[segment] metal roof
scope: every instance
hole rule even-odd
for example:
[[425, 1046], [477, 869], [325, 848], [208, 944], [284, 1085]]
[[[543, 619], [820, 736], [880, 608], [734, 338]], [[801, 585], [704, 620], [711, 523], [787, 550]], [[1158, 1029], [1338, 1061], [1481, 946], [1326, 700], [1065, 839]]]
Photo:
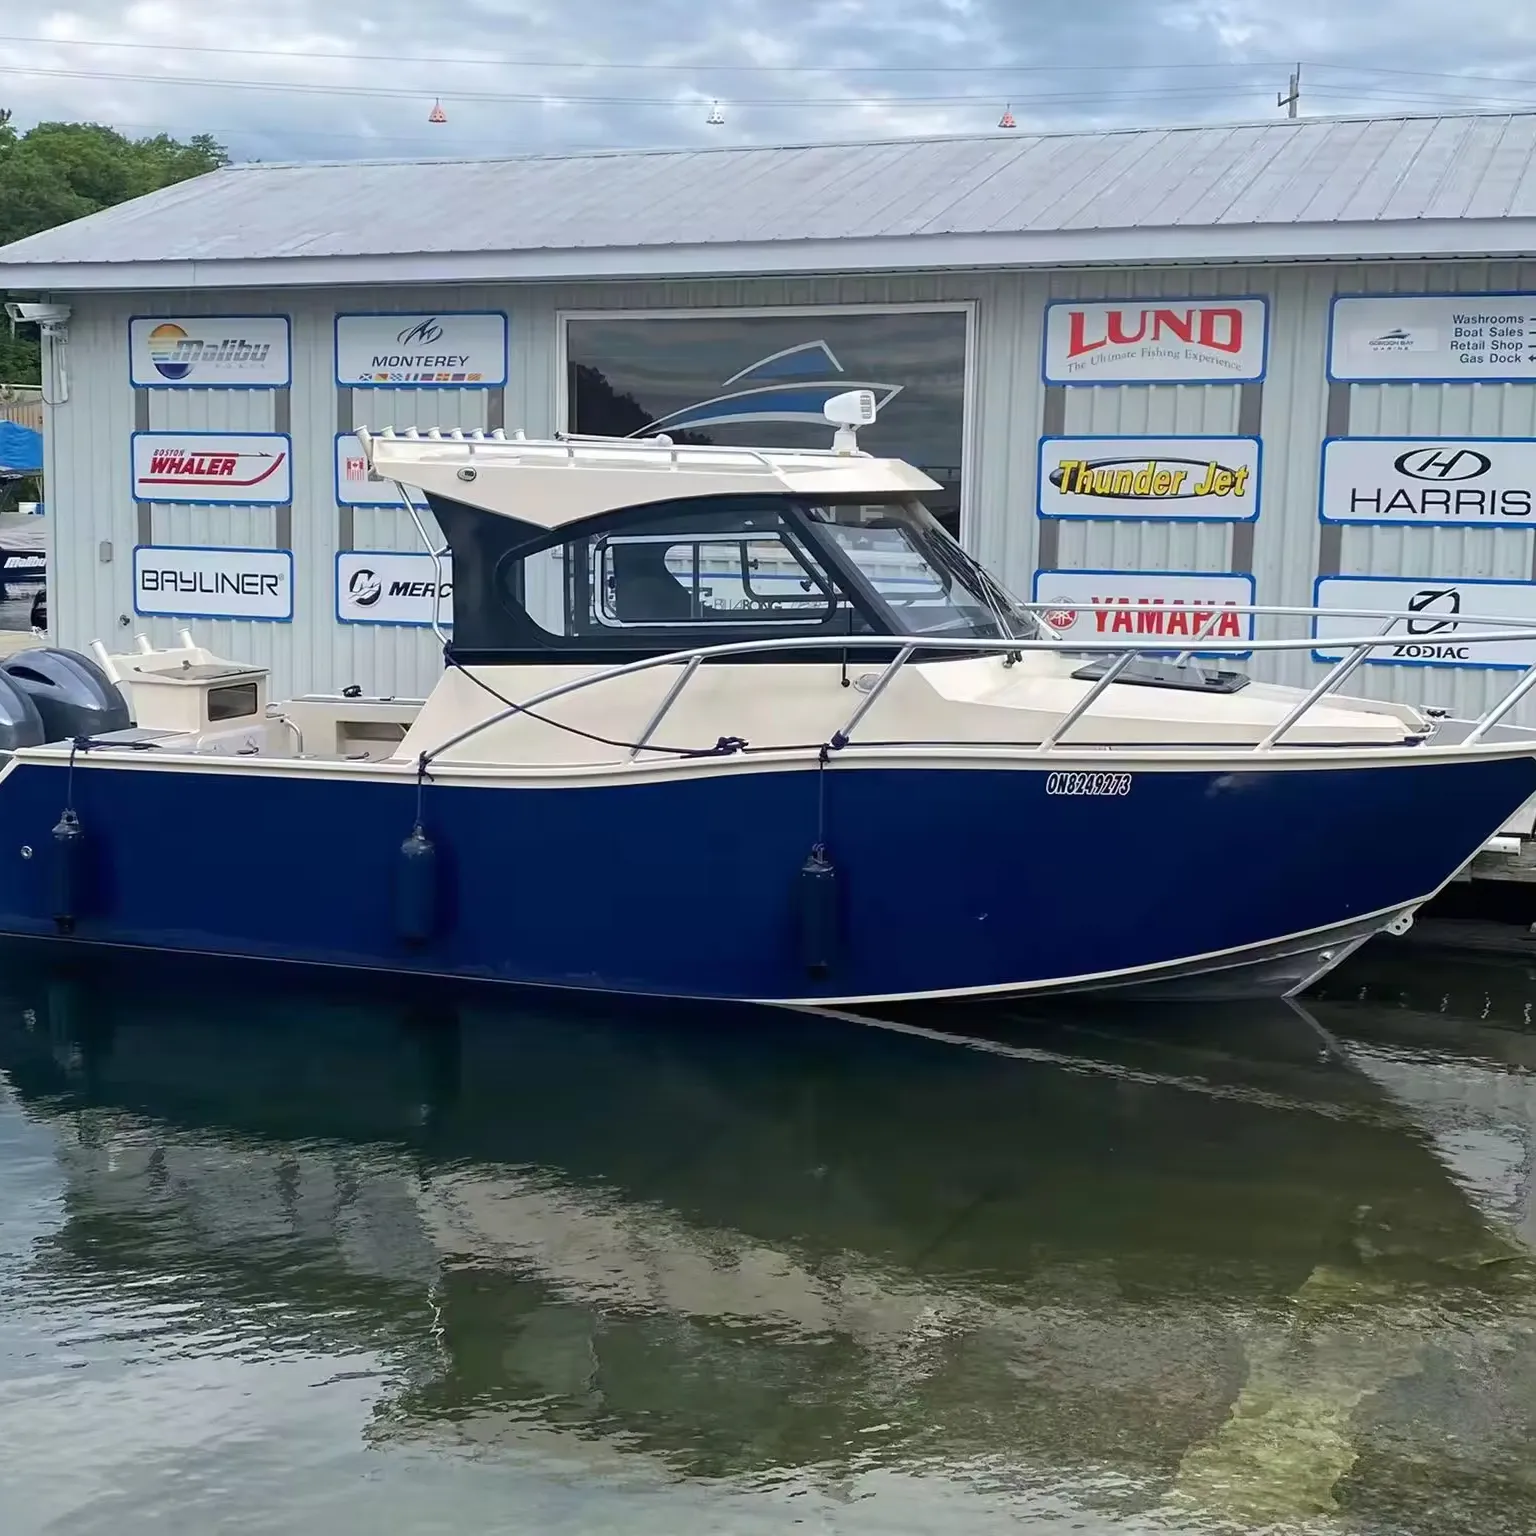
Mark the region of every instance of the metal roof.
[[232, 166], [0, 248], [0, 284], [42, 290], [711, 275], [905, 269], [1536, 254], [1536, 113], [1284, 120], [1259, 124], [1048, 134], [1021, 133], [860, 143], [516, 156], [502, 159]]

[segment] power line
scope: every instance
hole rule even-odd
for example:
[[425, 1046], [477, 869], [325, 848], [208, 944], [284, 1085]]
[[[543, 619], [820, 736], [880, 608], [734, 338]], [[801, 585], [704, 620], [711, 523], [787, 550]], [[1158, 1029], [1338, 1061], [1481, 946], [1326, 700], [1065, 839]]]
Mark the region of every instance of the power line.
[[[178, 75], [155, 75], [125, 72], [36, 68], [0, 63], [0, 75], [116, 82], [294, 94], [416, 100], [427, 94], [421, 87], [350, 85], [318, 82], [254, 80]], [[514, 93], [460, 90], [451, 93], [451, 100], [535, 105], [697, 107], [707, 98], [701, 92], [687, 97], [583, 95], [547, 92]], [[730, 105], [774, 107], [830, 107], [920, 105], [970, 105], [992, 103], [994, 95], [972, 93], [963, 95], [896, 95], [817, 97], [786, 95], [775, 97], [725, 98]], [[1210, 86], [1154, 87], [1142, 90], [1031, 93], [1029, 104], [1087, 103], [1182, 96], [1210, 97]]]
[[280, 58], [296, 62], [312, 59], [482, 67], [600, 71], [682, 72], [699, 75], [738, 74], [966, 74], [983, 75], [1037, 73], [1056, 75], [1064, 72], [1189, 71], [1236, 69], [1269, 70], [1280, 66], [1269, 62], [1227, 61], [1191, 62], [1185, 61], [1076, 64], [1049, 63], [992, 65], [731, 64], [696, 61], [684, 62], [572, 60], [523, 60], [487, 54], [472, 56], [442, 56], [362, 53], [343, 51], [261, 49], [175, 43], [48, 38], [0, 35], [0, 43], [154, 51], [158, 54], [187, 53]]

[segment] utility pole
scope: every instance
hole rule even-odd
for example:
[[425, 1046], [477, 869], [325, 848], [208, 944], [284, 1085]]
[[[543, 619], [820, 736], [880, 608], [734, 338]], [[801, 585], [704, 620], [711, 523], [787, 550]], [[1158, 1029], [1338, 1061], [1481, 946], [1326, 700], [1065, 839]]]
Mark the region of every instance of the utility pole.
[[1301, 65], [1299, 62], [1290, 78], [1288, 95], [1277, 95], [1277, 106], [1288, 108], [1287, 116], [1291, 119], [1297, 119], [1301, 88]]

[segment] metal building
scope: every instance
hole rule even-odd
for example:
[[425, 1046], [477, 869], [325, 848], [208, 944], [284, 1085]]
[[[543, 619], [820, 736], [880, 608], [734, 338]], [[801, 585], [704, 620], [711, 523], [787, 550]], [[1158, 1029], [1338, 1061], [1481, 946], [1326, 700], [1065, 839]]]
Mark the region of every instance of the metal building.
[[[1475, 711], [1509, 685], [1494, 656], [1456, 642], [1477, 613], [1536, 617], [1536, 114], [1481, 114], [832, 145], [518, 157], [499, 161], [235, 166], [0, 249], [0, 285], [60, 306], [45, 342], [52, 618], [61, 644], [143, 630], [163, 641], [188, 620], [209, 645], [274, 669], [274, 687], [425, 692], [438, 670], [427, 578], [411, 519], [365, 472], [349, 435], [357, 425], [694, 432], [728, 442], [825, 443], [820, 404], [852, 384], [875, 388], [885, 407], [865, 446], [913, 458], [945, 485], [937, 507], [1020, 594], [1050, 602], [1068, 635], [1097, 622], [1073, 604], [1125, 600], [1124, 629], [1181, 634], [1189, 612], [1233, 602], [1419, 610], [1389, 662], [1367, 668], [1361, 690]], [[1265, 667], [1292, 682], [1320, 672], [1300, 653]]]

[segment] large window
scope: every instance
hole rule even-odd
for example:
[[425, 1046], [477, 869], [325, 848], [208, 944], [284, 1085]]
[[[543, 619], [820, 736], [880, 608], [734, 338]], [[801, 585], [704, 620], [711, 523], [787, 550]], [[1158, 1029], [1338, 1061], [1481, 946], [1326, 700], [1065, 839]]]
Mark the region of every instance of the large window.
[[570, 316], [566, 322], [567, 428], [574, 431], [621, 437], [662, 430], [678, 441], [746, 446], [825, 448], [832, 440], [821, 410], [829, 397], [852, 388], [870, 388], [882, 404], [877, 424], [859, 434], [867, 451], [908, 460], [940, 483], [942, 489], [924, 496], [933, 513], [958, 537], [961, 499], [967, 314], [960, 310], [829, 311], [763, 315]]

